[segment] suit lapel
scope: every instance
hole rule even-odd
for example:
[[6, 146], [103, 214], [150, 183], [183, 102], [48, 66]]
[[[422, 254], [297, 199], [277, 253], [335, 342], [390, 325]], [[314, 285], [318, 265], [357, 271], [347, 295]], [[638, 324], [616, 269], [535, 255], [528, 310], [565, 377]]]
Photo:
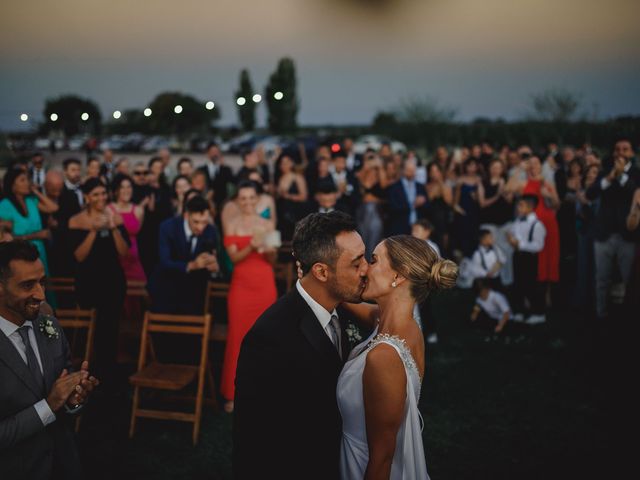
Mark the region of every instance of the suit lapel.
[[[22, 358], [11, 341], [0, 331], [0, 360], [10, 367], [20, 379], [38, 398], [42, 398], [41, 388], [36, 383], [27, 365]], [[44, 357], [42, 360], [44, 365]]]
[[[43, 375], [45, 382], [46, 393], [50, 391], [55, 380], [55, 376], [53, 370], [53, 364], [47, 339], [44, 336], [38, 327], [39, 317], [34, 323], [33, 328], [43, 369]], [[53, 339], [53, 341], [59, 341], [59, 337], [58, 339]]]
[[296, 299], [299, 303], [302, 316], [300, 326], [302, 333], [313, 347], [324, 356], [330, 359], [340, 366], [343, 364], [335, 347], [321, 326], [317, 318], [311, 309], [297, 291], [297, 288], [293, 294], [297, 297]]

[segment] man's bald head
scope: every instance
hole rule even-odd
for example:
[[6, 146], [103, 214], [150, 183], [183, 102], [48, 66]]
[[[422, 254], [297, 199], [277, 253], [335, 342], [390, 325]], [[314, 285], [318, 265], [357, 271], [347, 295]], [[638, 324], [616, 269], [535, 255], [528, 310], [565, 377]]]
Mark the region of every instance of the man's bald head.
[[55, 170], [51, 170], [46, 173], [44, 185], [45, 194], [50, 198], [57, 199], [60, 195], [63, 189], [64, 183], [64, 177], [62, 172]]

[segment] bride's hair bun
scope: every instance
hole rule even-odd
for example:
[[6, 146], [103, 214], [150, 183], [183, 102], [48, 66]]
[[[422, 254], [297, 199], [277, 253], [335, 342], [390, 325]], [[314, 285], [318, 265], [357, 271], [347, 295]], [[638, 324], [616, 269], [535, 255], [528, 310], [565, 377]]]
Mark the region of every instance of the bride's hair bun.
[[430, 285], [432, 289], [445, 289], [452, 288], [456, 283], [458, 272], [458, 268], [456, 264], [450, 260], [440, 259], [432, 264], [430, 272]]
[[424, 241], [408, 235], [398, 235], [386, 239], [385, 244], [391, 267], [411, 282], [411, 294], [418, 303], [423, 302], [431, 291], [452, 288], [456, 283], [458, 272], [458, 266], [452, 261], [440, 258], [430, 246]]

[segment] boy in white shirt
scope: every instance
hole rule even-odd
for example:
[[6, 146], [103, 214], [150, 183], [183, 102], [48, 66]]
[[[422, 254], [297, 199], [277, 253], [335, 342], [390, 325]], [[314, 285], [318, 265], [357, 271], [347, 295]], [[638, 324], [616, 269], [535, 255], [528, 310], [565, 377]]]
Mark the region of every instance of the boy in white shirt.
[[520, 197], [517, 203], [518, 216], [515, 220], [511, 229], [507, 234], [508, 241], [513, 246], [515, 251], [513, 257], [514, 275], [513, 293], [514, 321], [522, 321], [525, 308], [525, 299], [528, 299], [530, 307], [530, 315], [524, 322], [530, 325], [544, 323], [546, 319], [544, 308], [544, 292], [543, 285], [537, 280], [538, 270], [538, 253], [543, 249], [546, 233], [545, 227], [538, 219], [534, 211], [538, 200], [536, 196], [527, 194]]
[[486, 229], [481, 229], [479, 233], [479, 246], [472, 256], [471, 261], [473, 268], [473, 274], [475, 278], [483, 278], [490, 284], [493, 289], [500, 290], [502, 286], [500, 279], [500, 274], [502, 267], [506, 261], [505, 255], [498, 247], [494, 246], [494, 240], [492, 232]]
[[491, 287], [486, 280], [478, 279], [473, 283], [477, 293], [476, 301], [471, 314], [470, 320], [477, 324], [493, 326], [495, 334], [503, 331], [507, 323], [511, 317], [511, 309], [505, 296], [501, 293], [491, 289]]

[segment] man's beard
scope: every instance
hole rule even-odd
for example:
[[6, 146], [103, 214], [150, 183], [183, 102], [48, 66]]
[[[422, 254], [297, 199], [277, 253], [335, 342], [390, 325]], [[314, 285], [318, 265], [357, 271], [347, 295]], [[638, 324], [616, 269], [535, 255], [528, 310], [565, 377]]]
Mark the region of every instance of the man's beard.
[[28, 301], [21, 305], [16, 305], [17, 309], [16, 310], [23, 316], [25, 320], [28, 320], [32, 321], [36, 319], [39, 315], [40, 311], [41, 302], [36, 302]]
[[363, 291], [363, 280], [360, 280], [358, 285], [357, 290], [351, 290], [347, 288], [340, 285], [335, 277], [332, 277], [328, 282], [327, 286], [330, 292], [334, 297], [339, 299], [343, 302], [356, 303], [360, 303], [362, 300], [361, 296]]

